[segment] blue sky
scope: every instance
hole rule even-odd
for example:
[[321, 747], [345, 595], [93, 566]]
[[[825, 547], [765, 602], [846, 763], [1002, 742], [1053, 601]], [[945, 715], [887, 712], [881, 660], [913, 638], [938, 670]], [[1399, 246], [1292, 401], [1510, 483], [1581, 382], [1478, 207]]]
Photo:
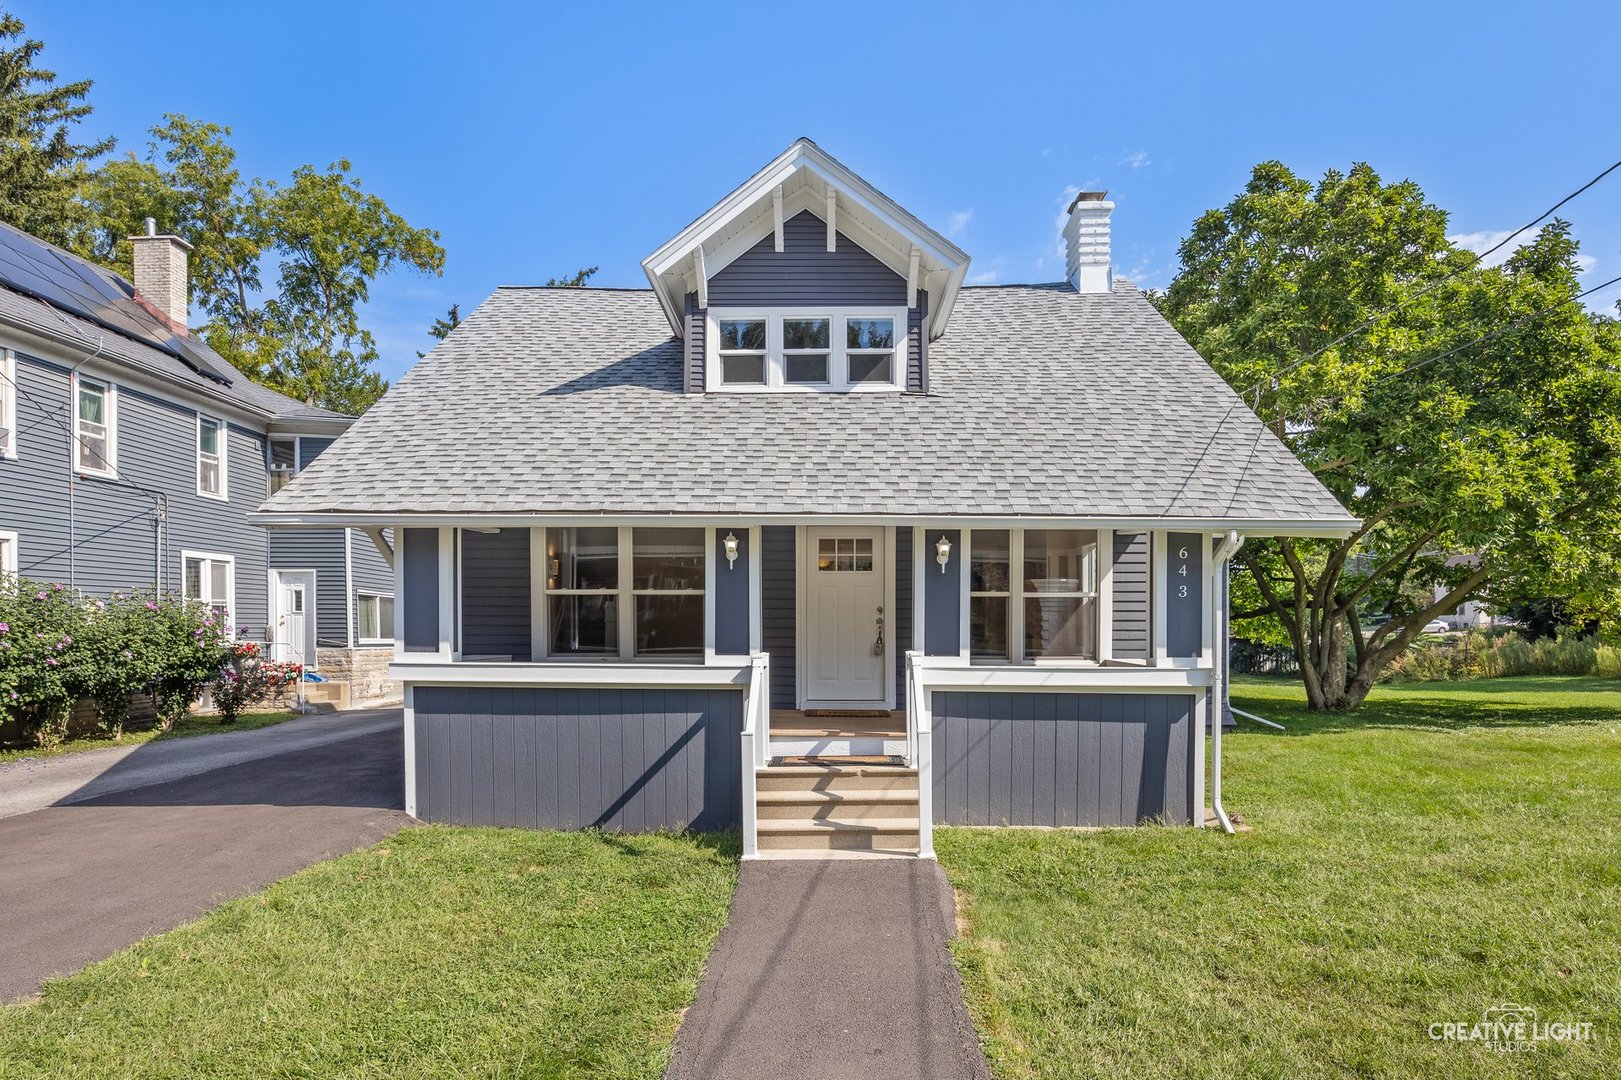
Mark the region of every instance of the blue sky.
[[[1608, 5], [1444, 4], [987, 4], [567, 5], [361, 3], [193, 4], [23, 0], [11, 6], [47, 46], [43, 62], [65, 78], [94, 77], [92, 130], [144, 153], [145, 130], [167, 111], [231, 125], [244, 174], [282, 178], [298, 165], [350, 158], [363, 181], [414, 224], [440, 229], [448, 258], [442, 279], [399, 274], [376, 287], [366, 318], [381, 342], [384, 374], [396, 379], [428, 344], [425, 327], [453, 301], [469, 310], [499, 284], [535, 283], [595, 263], [595, 284], [643, 287], [639, 260], [799, 136], [807, 135], [972, 254], [974, 281], [1044, 281], [1062, 276], [1057, 221], [1066, 188], [1106, 186], [1115, 202], [1116, 271], [1145, 285], [1164, 286], [1175, 272], [1175, 247], [1199, 212], [1229, 200], [1257, 161], [1276, 157], [1306, 176], [1366, 159], [1387, 178], [1410, 177], [1452, 215], [1452, 232], [1475, 243], [1521, 225], [1621, 155], [1619, 23]], [[1591, 261], [1590, 285], [1621, 273], [1621, 172], [1564, 210]], [[1617, 288], [1593, 299], [1611, 311]]]

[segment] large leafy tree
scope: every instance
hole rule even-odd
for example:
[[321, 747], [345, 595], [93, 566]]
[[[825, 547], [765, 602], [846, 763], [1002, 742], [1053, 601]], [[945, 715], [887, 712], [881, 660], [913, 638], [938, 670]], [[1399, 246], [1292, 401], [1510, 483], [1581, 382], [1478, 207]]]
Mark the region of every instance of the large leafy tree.
[[[1519, 595], [1571, 595], [1590, 612], [1614, 612], [1621, 599], [1621, 335], [1614, 320], [1588, 312], [1578, 301], [1576, 247], [1565, 224], [1554, 221], [1499, 268], [1486, 268], [1445, 240], [1446, 216], [1411, 182], [1385, 184], [1366, 164], [1328, 173], [1314, 185], [1273, 161], [1256, 167], [1244, 191], [1226, 206], [1203, 214], [1181, 246], [1179, 275], [1158, 302], [1166, 315], [1358, 518], [1362, 527], [1344, 540], [1253, 538], [1240, 550], [1239, 616], [1261, 621], [1296, 650], [1309, 701], [1317, 709], [1360, 705], [1382, 669], [1434, 619], [1468, 600]], [[1391, 618], [1370, 631], [1362, 618], [1376, 612]]]
[[86, 195], [96, 224], [82, 244], [87, 254], [129, 272], [130, 249], [125, 239], [150, 215], [191, 242], [192, 303], [205, 318], [198, 333], [251, 378], [307, 402], [346, 412], [361, 412], [388, 389], [375, 367], [378, 355], [373, 335], [362, 323], [362, 311], [377, 277], [401, 267], [438, 275], [445, 257], [435, 231], [414, 227], [353, 177], [350, 162], [340, 161], [323, 170], [302, 165], [286, 183], [241, 178], [229, 128], [170, 114], [152, 130], [146, 157], [129, 156], [108, 163], [96, 173]]
[[89, 163], [114, 147], [112, 137], [77, 143], [73, 132], [93, 110], [86, 99], [92, 84], [88, 79], [58, 84], [55, 72], [36, 66], [44, 43], [27, 37], [24, 21], [9, 12], [0, 12], [0, 220], [57, 244], [71, 244], [82, 222], [82, 211], [76, 201], [86, 177]]

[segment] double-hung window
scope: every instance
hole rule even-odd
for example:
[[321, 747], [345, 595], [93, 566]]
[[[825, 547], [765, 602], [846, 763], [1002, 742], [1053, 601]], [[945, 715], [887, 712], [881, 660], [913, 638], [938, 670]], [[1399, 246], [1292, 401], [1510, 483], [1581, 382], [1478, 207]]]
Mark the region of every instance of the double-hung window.
[[298, 444], [296, 438], [272, 437], [269, 443], [269, 493], [274, 494], [287, 484], [296, 474]]
[[234, 559], [230, 556], [206, 553], [183, 552], [183, 595], [188, 599], [200, 601], [215, 614], [217, 618], [234, 631]]
[[19, 563], [19, 538], [17, 533], [13, 531], [0, 531], [0, 577], [17, 574]]
[[545, 532], [546, 653], [547, 657], [702, 658], [704, 645], [706, 554], [703, 528], [553, 527]]
[[721, 391], [753, 391], [776, 390], [837, 392], [903, 390], [905, 367], [898, 352], [906, 334], [907, 309], [864, 308], [842, 310], [710, 309], [707, 389]]
[[17, 400], [15, 355], [10, 349], [0, 350], [0, 458], [15, 458], [17, 454], [16, 408]]
[[116, 394], [111, 385], [76, 375], [75, 384], [76, 407], [74, 418], [75, 468], [79, 473], [109, 476], [116, 472]]
[[1018, 663], [1046, 659], [1098, 659], [1098, 538], [1094, 530], [975, 530], [970, 535], [970, 659]]
[[394, 598], [390, 595], [359, 592], [357, 596], [357, 628], [359, 645], [374, 645], [391, 644], [394, 639]]
[[197, 490], [199, 494], [223, 499], [227, 497], [226, 426], [219, 420], [199, 414], [197, 418], [196, 448], [197, 452]]

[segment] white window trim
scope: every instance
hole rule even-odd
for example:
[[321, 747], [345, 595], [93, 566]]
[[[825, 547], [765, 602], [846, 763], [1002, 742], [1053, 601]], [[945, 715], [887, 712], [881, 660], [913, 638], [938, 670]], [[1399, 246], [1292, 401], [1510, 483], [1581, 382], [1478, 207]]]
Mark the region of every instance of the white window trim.
[[[228, 636], [234, 639], [236, 635], [235, 630], [237, 624], [235, 598], [236, 576], [236, 561], [234, 556], [223, 553], [191, 550], [182, 550], [181, 557], [182, 565], [180, 579], [181, 593], [185, 596], [186, 578], [185, 569], [187, 561], [196, 560], [205, 560], [215, 562], [223, 562], [227, 568], [226, 582], [227, 592], [225, 603], [227, 612]], [[200, 600], [211, 605], [217, 602], [216, 598], [186, 597], [186, 599]], [[206, 574], [201, 580], [208, 580]]]
[[[361, 605], [367, 600], [379, 601], [383, 599], [395, 600], [394, 593], [368, 590], [356, 590], [355, 600], [357, 635], [359, 622], [358, 616]], [[395, 620], [391, 619], [388, 628], [390, 636], [384, 637], [356, 637], [357, 644], [363, 646], [386, 646], [394, 644], [393, 629]], [[377, 623], [382, 629], [380, 602]]]
[[[198, 412], [195, 427], [196, 465], [196, 488], [198, 496], [223, 501], [229, 501], [228, 462], [228, 426], [225, 420]], [[217, 431], [219, 491], [211, 492], [203, 488], [203, 454], [201, 437], [202, 427], [205, 422], [215, 423]]]
[[[1041, 528], [1035, 531], [1094, 532], [1096, 543], [1093, 590], [1072, 592], [1030, 592], [1024, 588], [1023, 572], [1026, 528], [991, 529], [965, 529], [962, 535], [964, 579], [964, 593], [970, 600], [975, 597], [1002, 598], [1008, 602], [1007, 633], [1008, 657], [970, 657], [971, 622], [965, 610], [962, 627], [962, 653], [978, 666], [1058, 666], [1097, 665], [1103, 662], [1103, 638], [1108, 629], [1103, 622], [1102, 614], [1106, 606], [1102, 597], [1108, 583], [1102, 571], [1104, 565], [1103, 532], [1096, 529]], [[1061, 656], [1026, 657], [1025, 652], [1025, 600], [1042, 596], [1090, 599], [1094, 602], [1095, 638], [1098, 657]], [[1009, 533], [1009, 591], [971, 591], [972, 572], [971, 559], [973, 532], [1003, 532]]]
[[[115, 478], [117, 474], [117, 443], [118, 397], [116, 383], [88, 378], [76, 372], [71, 381], [71, 403], [73, 422], [72, 428], [73, 436], [72, 459], [75, 475]], [[78, 401], [81, 384], [86, 384], [103, 389], [106, 418], [107, 469], [95, 469], [83, 467], [81, 457], [84, 447], [82, 442], [80, 412]]]
[[[713, 582], [714, 554], [711, 528], [702, 528], [706, 588], [685, 590], [635, 588], [634, 583], [634, 532], [637, 526], [616, 526], [617, 589], [579, 589], [551, 588], [546, 585], [551, 576], [546, 554], [545, 533], [548, 528], [589, 527], [584, 526], [550, 525], [541, 523], [532, 534], [532, 550], [541, 563], [531, 580], [540, 586], [540, 602], [532, 605], [532, 625], [538, 638], [531, 648], [536, 660], [551, 663], [593, 664], [597, 663], [703, 665], [713, 657]], [[636, 597], [646, 595], [673, 595], [704, 596], [704, 634], [698, 652], [691, 656], [638, 656], [635, 651]], [[550, 653], [550, 596], [614, 596], [618, 607], [617, 652], [606, 654]], [[692, 527], [684, 525], [643, 527]]]
[[18, 574], [20, 541], [19, 532], [0, 530], [0, 574], [14, 575]]
[[0, 350], [0, 429], [4, 429], [7, 434], [0, 438], [0, 458], [14, 460], [18, 458], [17, 409], [18, 390], [16, 384], [16, 364], [14, 351], [10, 349]]
[[[904, 391], [909, 347], [908, 309], [904, 307], [830, 306], [818, 307], [766, 307], [708, 308], [706, 316], [706, 391], [711, 392], [742, 393], [888, 393]], [[784, 319], [830, 319], [829, 382], [818, 384], [786, 382], [783, 330]], [[895, 323], [895, 345], [889, 382], [848, 382], [847, 320], [852, 319], [889, 318]], [[719, 323], [736, 320], [762, 320], [766, 322], [765, 377], [764, 384], [726, 384], [721, 380]], [[853, 350], [859, 354], [877, 350]]]

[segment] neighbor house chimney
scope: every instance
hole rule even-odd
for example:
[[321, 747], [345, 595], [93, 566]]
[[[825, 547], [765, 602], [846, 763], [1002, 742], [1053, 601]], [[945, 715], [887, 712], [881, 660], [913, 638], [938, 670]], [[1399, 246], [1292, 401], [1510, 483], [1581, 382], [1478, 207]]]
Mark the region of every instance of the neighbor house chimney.
[[130, 237], [133, 248], [134, 281], [137, 297], [158, 314], [176, 331], [185, 333], [188, 326], [188, 302], [189, 296], [188, 253], [192, 246], [178, 236], [158, 234], [154, 217], [146, 217], [144, 234]]
[[1112, 274], [1110, 269], [1111, 239], [1110, 217], [1115, 204], [1105, 200], [1106, 192], [1083, 192], [1078, 194], [1070, 206], [1064, 231], [1067, 260], [1067, 278], [1080, 293], [1106, 293], [1112, 290]]

